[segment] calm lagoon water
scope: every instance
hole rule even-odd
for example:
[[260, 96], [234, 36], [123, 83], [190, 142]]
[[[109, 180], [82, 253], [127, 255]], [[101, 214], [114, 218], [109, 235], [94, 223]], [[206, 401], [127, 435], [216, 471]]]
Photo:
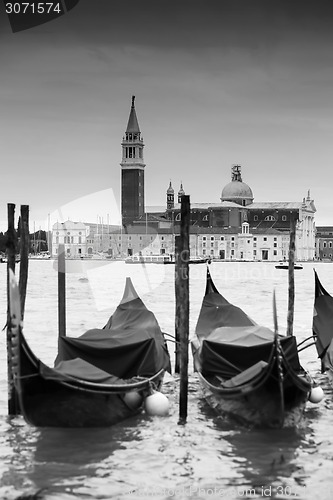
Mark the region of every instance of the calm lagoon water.
[[[0, 498], [10, 500], [22, 497], [50, 500], [97, 499], [179, 499], [260, 498], [328, 500], [333, 498], [333, 392], [320, 368], [315, 348], [311, 347], [300, 354], [303, 366], [319, 381], [325, 393], [325, 399], [316, 406], [308, 402], [303, 426], [296, 430], [256, 430], [243, 428], [230, 422], [224, 422], [210, 410], [202, 399], [198, 382], [190, 361], [188, 421], [185, 426], [178, 425], [178, 375], [167, 376], [162, 390], [170, 400], [170, 415], [164, 418], [152, 417], [143, 414], [108, 429], [37, 429], [26, 424], [22, 417], [8, 418], [7, 412], [6, 335], [2, 331], [0, 348]], [[121, 299], [126, 276], [130, 276], [141, 298], [157, 318], [163, 331], [174, 334], [174, 266], [147, 265], [143, 267], [127, 265], [122, 262], [102, 264], [95, 261], [67, 275], [67, 335], [78, 336], [91, 327], [102, 327]], [[276, 291], [280, 333], [286, 330], [288, 282], [287, 271], [276, 270], [273, 263], [214, 263], [209, 267], [217, 288], [230, 301], [241, 307], [257, 322], [273, 328], [272, 293]], [[47, 364], [53, 365], [57, 346], [57, 275], [52, 261], [30, 261], [24, 332], [34, 352]], [[313, 263], [305, 263], [303, 271], [295, 271], [296, 300], [294, 333], [299, 342], [311, 334], [314, 292]], [[190, 268], [190, 335], [194, 330], [205, 288], [205, 265], [197, 265]], [[315, 267], [326, 289], [333, 292], [333, 264], [316, 263]], [[3, 263], [0, 267], [1, 326], [6, 323], [6, 267]], [[169, 343], [170, 356], [174, 359], [174, 345]]]

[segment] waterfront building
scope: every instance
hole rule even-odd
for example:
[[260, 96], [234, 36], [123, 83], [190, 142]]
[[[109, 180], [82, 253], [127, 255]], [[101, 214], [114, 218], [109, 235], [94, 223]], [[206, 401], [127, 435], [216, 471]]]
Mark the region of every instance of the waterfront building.
[[[220, 238], [228, 234], [233, 234], [234, 240], [243, 245], [243, 250], [234, 247], [234, 252], [228, 252], [227, 249], [221, 248], [220, 258], [227, 258], [227, 254], [234, 258], [240, 259], [245, 255], [250, 256], [249, 247], [244, 247], [244, 242], [250, 240], [254, 245], [251, 260], [275, 260], [288, 259], [290, 224], [292, 219], [296, 219], [296, 260], [306, 261], [315, 259], [315, 223], [314, 218], [316, 210], [309, 192], [302, 202], [253, 202], [252, 190], [242, 180], [240, 174], [242, 168], [238, 165], [232, 167], [232, 181], [223, 188], [220, 203], [191, 204], [191, 226], [205, 228], [206, 232], [220, 233]], [[173, 208], [165, 210], [169, 221], [180, 222], [180, 204], [175, 204]], [[243, 234], [243, 223], [247, 223], [249, 237], [247, 239], [243, 236], [239, 239], [238, 234]], [[237, 176], [233, 175], [237, 166]], [[263, 244], [259, 247], [257, 246], [259, 241]]]
[[324, 260], [333, 261], [333, 226], [317, 226], [316, 229], [316, 258], [319, 260]]
[[[314, 260], [316, 247], [315, 238], [315, 206], [309, 191], [303, 201], [275, 202], [256, 202], [251, 187], [242, 180], [242, 166], [234, 164], [231, 168], [231, 180], [223, 187], [219, 201], [199, 203], [191, 203], [190, 226], [190, 246], [191, 256], [208, 257], [221, 260], [276, 261], [288, 259], [290, 225], [292, 219], [296, 221], [296, 260]], [[135, 109], [135, 99], [133, 95], [126, 131], [121, 143], [122, 150], [121, 173], [121, 198], [122, 226], [118, 228], [101, 225], [86, 224], [85, 246], [81, 227], [81, 247], [73, 235], [73, 248], [69, 248], [70, 243], [67, 236], [67, 253], [74, 256], [82, 254], [90, 256], [99, 253], [114, 258], [124, 258], [131, 255], [174, 254], [175, 236], [180, 233], [181, 197], [186, 193], [182, 180], [176, 195], [171, 180], [166, 191], [166, 205], [154, 211], [145, 210], [145, 194], [144, 185], [145, 165], [143, 155], [144, 145]], [[53, 239], [61, 236], [54, 234], [59, 228], [53, 231]]]
[[[191, 203], [190, 228], [190, 240], [191, 254], [199, 256], [208, 256], [225, 260], [281, 260], [288, 259], [290, 226], [292, 218], [297, 220], [296, 229], [296, 259], [306, 261], [315, 259], [315, 226], [314, 217], [316, 209], [309, 190], [306, 198], [299, 202], [255, 202], [252, 189], [242, 180], [242, 167], [234, 164], [231, 168], [231, 181], [223, 187], [219, 202]], [[129, 221], [124, 227], [125, 231], [122, 237], [122, 252], [129, 256], [138, 253], [174, 253], [174, 236], [179, 233], [181, 196], [185, 194], [182, 180], [177, 195], [177, 203], [175, 203], [175, 193], [171, 180], [166, 192], [166, 207], [155, 212], [139, 212], [138, 203], [142, 186], [137, 186], [137, 193], [134, 197], [137, 217], [132, 209], [132, 220], [128, 217], [129, 211], [123, 213], [123, 220]], [[133, 99], [128, 123], [136, 123], [129, 128], [139, 134]], [[133, 194], [122, 176], [122, 196], [129, 200]], [[137, 158], [130, 164], [134, 170], [141, 160]], [[131, 186], [135, 191], [135, 184]], [[155, 239], [151, 233], [156, 234]], [[124, 170], [123, 162], [121, 166]]]
[[58, 253], [59, 244], [63, 244], [65, 249], [65, 256], [68, 258], [79, 258], [87, 255], [87, 237], [90, 231], [90, 227], [83, 223], [70, 221], [62, 222], [64, 223], [58, 222], [52, 226], [52, 256], [56, 257]]

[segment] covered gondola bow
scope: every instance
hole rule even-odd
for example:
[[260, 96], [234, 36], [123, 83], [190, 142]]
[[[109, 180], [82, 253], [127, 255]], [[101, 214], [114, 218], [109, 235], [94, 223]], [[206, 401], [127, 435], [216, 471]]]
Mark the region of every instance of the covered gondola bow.
[[198, 373], [204, 396], [209, 404], [220, 414], [234, 418], [252, 426], [289, 427], [297, 425], [301, 419], [312, 387], [312, 379], [302, 368], [299, 361], [295, 337], [281, 335], [257, 324], [241, 309], [229, 303], [217, 290], [207, 268], [207, 280], [206, 289], [196, 327], [196, 338], [191, 342], [194, 360], [194, 368]]
[[315, 295], [313, 317], [313, 334], [317, 351], [321, 362], [322, 371], [327, 373], [331, 383], [333, 384], [333, 302], [333, 298], [326, 290], [321, 283], [316, 271], [314, 271], [315, 277]]
[[18, 395], [20, 409], [27, 422], [38, 427], [103, 427], [110, 426], [141, 411], [145, 397], [153, 390], [161, 386], [165, 370], [170, 370], [170, 362], [164, 337], [153, 313], [148, 310], [137, 294], [129, 278], [127, 280], [123, 298], [104, 328], [90, 330], [78, 338], [60, 337], [58, 355], [53, 369], [46, 365], [32, 352], [22, 331], [19, 308], [19, 296], [14, 274], [10, 273], [10, 305], [12, 337], [13, 371], [14, 384]]

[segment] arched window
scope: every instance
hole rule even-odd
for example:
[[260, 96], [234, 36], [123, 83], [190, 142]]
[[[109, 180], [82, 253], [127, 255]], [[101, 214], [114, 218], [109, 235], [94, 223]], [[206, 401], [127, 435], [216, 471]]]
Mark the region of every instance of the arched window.
[[274, 221], [276, 220], [274, 216], [270, 215], [266, 216], [264, 220], [267, 221]]
[[178, 213], [175, 218], [175, 221], [180, 221], [181, 219], [181, 215], [182, 214]]
[[203, 216], [202, 221], [208, 221], [208, 214], [207, 214]]

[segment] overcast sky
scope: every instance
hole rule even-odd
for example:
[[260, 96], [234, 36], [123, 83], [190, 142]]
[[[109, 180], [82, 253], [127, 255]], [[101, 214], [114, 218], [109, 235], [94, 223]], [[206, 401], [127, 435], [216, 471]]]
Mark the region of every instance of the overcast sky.
[[[333, 225], [332, 170], [333, 134], [333, 2], [320, 0], [126, 0], [81, 0], [77, 6], [61, 18], [38, 27], [13, 34], [1, 2], [0, 7], [0, 136], [1, 192], [0, 219], [6, 223], [7, 202], [30, 205], [30, 220], [38, 225], [47, 220], [49, 214], [61, 209], [75, 200], [109, 189], [119, 206], [121, 142], [128, 120], [132, 95], [136, 95], [136, 110], [145, 145], [145, 205], [166, 205], [166, 188], [171, 180], [176, 192], [181, 182], [192, 203], [219, 202], [222, 189], [231, 179], [231, 164], [241, 164], [243, 180], [252, 188], [255, 201], [302, 201], [309, 188], [317, 210], [316, 225]], [[114, 200], [104, 208], [87, 202], [83, 204], [91, 210], [90, 220], [114, 210]]]

